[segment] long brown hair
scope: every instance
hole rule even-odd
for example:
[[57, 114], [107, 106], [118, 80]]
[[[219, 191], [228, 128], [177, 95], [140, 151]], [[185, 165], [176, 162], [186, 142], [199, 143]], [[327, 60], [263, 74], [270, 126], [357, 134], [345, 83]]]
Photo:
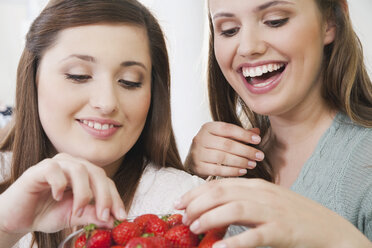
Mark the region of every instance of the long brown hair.
[[[125, 206], [129, 209], [140, 178], [145, 167], [150, 162], [161, 167], [171, 167], [183, 169], [182, 163], [178, 152], [171, 124], [170, 97], [170, 79], [168, 55], [163, 33], [155, 17], [141, 4], [135, 0], [52, 0], [34, 21], [26, 37], [26, 44], [18, 66], [15, 112], [15, 123], [10, 133], [0, 147], [2, 151], [8, 150], [13, 151], [11, 176], [8, 181], [0, 185], [1, 192], [21, 176], [24, 171], [46, 158], [53, 156], [53, 147], [44, 132], [39, 119], [38, 108], [37, 90], [35, 81], [39, 63], [45, 51], [53, 45], [57, 38], [59, 32], [67, 28], [98, 23], [121, 23], [138, 25], [146, 30], [150, 48], [152, 67], [151, 103], [145, 126], [138, 140], [126, 155], [121, 167], [113, 178], [120, 194], [122, 195]], [[37, 232], [34, 236], [39, 247], [57, 247], [63, 237], [63, 233], [47, 234]]]
[[[352, 27], [348, 12], [347, 4], [346, 0], [314, 0], [322, 14], [325, 21], [331, 21], [336, 27], [336, 36], [334, 42], [328, 45], [324, 49], [324, 62], [322, 70], [323, 83], [322, 88], [322, 96], [329, 105], [335, 109], [348, 115], [355, 123], [368, 127], [372, 127], [372, 84], [367, 72], [364, 64], [362, 46]], [[217, 62], [214, 51], [214, 36], [212, 20], [209, 14], [209, 25], [210, 29], [209, 44], [208, 69], [208, 87], [210, 106], [212, 117], [215, 121], [222, 121], [235, 124], [240, 126], [244, 126], [241, 120], [240, 112], [247, 117], [251, 125], [260, 129], [262, 137], [267, 137], [270, 130], [270, 123], [268, 117], [253, 112], [244, 103], [227, 81], [222, 72]], [[262, 178], [272, 182], [274, 181], [273, 169], [269, 162], [265, 160], [253, 170], [249, 170], [245, 177], [253, 177]], [[265, 141], [257, 147], [263, 150], [265, 149]], [[241, 107], [241, 112], [237, 111]]]

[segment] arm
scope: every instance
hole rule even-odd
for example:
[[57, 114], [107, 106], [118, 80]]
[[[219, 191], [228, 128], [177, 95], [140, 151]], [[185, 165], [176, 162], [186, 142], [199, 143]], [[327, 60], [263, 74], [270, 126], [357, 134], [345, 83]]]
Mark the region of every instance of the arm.
[[[72, 157], [66, 154], [59, 154], [51, 159], [46, 159], [28, 169], [7, 189], [0, 195], [0, 247], [8, 247], [27, 233], [35, 231], [50, 233], [59, 231], [63, 229], [88, 223], [94, 223], [100, 226], [113, 227], [114, 218], [121, 220], [125, 219], [126, 215], [123, 204], [114, 184], [111, 179], [107, 177], [103, 169], [84, 160]], [[94, 200], [94, 204], [90, 203]]]
[[266, 246], [292, 248], [307, 247], [322, 248], [320, 247], [334, 248], [351, 247], [370, 248], [372, 244], [362, 233], [349, 222], [334, 212], [317, 203], [280, 186], [258, 179], [251, 179], [235, 178], [212, 181], [193, 190], [184, 195], [177, 207], [186, 211], [185, 224], [191, 224], [190, 229], [197, 234], [212, 228], [226, 226], [230, 224], [238, 224], [250, 227], [247, 231], [219, 242], [219, 245], [223, 243], [230, 248]]

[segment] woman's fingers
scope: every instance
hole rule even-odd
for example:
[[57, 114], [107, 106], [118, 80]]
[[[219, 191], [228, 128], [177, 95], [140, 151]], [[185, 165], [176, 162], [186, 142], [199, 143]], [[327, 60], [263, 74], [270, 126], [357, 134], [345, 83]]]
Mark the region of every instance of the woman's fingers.
[[112, 214], [118, 217], [126, 215], [122, 201], [112, 180], [108, 178], [105, 172], [102, 168], [90, 163], [90, 162], [72, 157], [66, 154], [61, 154], [56, 156], [61, 166], [67, 174], [71, 184], [72, 190], [74, 193], [74, 209], [73, 214], [79, 216], [83, 215], [83, 211], [86, 206], [94, 200], [97, 218], [101, 221], [106, 222], [110, 220]]
[[[262, 161], [264, 158], [264, 153], [252, 146], [251, 144], [258, 144], [262, 141], [259, 135], [259, 129], [246, 130], [236, 125], [222, 122], [211, 122], [205, 124], [194, 138], [190, 150], [188, 157], [185, 163], [187, 168], [201, 176], [211, 175], [220, 176], [239, 176], [244, 174], [243, 171], [245, 169], [254, 169], [258, 161]], [[205, 168], [205, 164], [215, 165], [218, 166], [222, 165], [244, 169], [242, 170], [227, 170], [220, 171], [220, 169], [209, 166]], [[225, 171], [229, 174], [224, 174]]]
[[260, 143], [261, 139], [259, 135], [259, 131], [257, 128], [252, 130], [247, 130], [237, 125], [232, 124], [223, 122], [210, 122], [203, 125], [202, 130], [204, 129], [206, 131], [213, 135], [227, 138], [242, 142], [242, 143], [251, 144], [256, 144]]
[[63, 194], [68, 184], [68, 179], [63, 171], [60, 167], [58, 163], [50, 159], [48, 159], [48, 167], [45, 163], [45, 165], [42, 165], [46, 168], [44, 173], [41, 174], [44, 175], [44, 179], [39, 183], [42, 185], [46, 185], [42, 182], [44, 181], [50, 186], [53, 198], [57, 201], [59, 201], [63, 198]]
[[[196, 147], [212, 150], [222, 151], [228, 154], [230, 154], [247, 159], [253, 161], [260, 161], [264, 158], [264, 154], [259, 150], [247, 144], [258, 144], [261, 139], [254, 132], [248, 131], [240, 127], [231, 124], [225, 123], [217, 123], [221, 125], [211, 125], [210, 130], [203, 131], [195, 137], [192, 144]], [[215, 159], [212, 161], [209, 156], [207, 162], [212, 162], [222, 164], [230, 164], [230, 162], [225, 160], [224, 156], [220, 153], [213, 157], [211, 157]], [[255, 140], [251, 137], [256, 137]]]
[[109, 180], [109, 186], [112, 198], [112, 203], [113, 201], [112, 207], [113, 213], [116, 219], [121, 220], [123, 220], [127, 218], [127, 214], [121, 197], [118, 192], [115, 184], [110, 178]]
[[[215, 243], [214, 243], [213, 247], [237, 248], [253, 248], [265, 246], [271, 246], [279, 248], [290, 247], [283, 245], [285, 242], [285, 237], [277, 237], [279, 232], [268, 225], [262, 225], [257, 227], [251, 228], [239, 234]], [[274, 246], [276, 240], [283, 240], [282, 244]]]
[[198, 172], [203, 175], [214, 176], [218, 176], [223, 175], [227, 177], [235, 177], [244, 175], [247, 173], [247, 169], [243, 168], [236, 167], [223, 165], [214, 164], [202, 162], [200, 162], [201, 168], [202, 169]]
[[206, 212], [202, 213], [199, 218], [195, 219], [190, 225], [190, 230], [197, 234], [203, 233], [213, 228], [219, 227], [223, 227], [227, 226], [231, 224], [236, 224], [248, 226], [255, 226], [261, 223], [265, 223], [271, 215], [262, 215], [263, 209], [266, 207], [259, 203], [255, 202], [241, 201], [237, 200], [235, 201], [230, 201], [220, 205]]
[[76, 163], [70, 164], [70, 161], [66, 163], [61, 161], [60, 166], [64, 169], [70, 180], [70, 184], [73, 192], [74, 197], [72, 213], [78, 216], [82, 215], [83, 208], [90, 203], [93, 198], [93, 193], [90, 186], [90, 179], [86, 167], [80, 163]]
[[86, 205], [83, 209], [81, 216], [72, 215], [70, 221], [69, 225], [70, 227], [87, 225], [88, 224], [93, 223], [97, 225], [98, 226], [106, 228], [113, 228], [114, 220], [112, 216], [109, 217], [108, 221], [103, 221], [98, 218], [97, 217], [96, 213], [96, 209], [94, 205]]

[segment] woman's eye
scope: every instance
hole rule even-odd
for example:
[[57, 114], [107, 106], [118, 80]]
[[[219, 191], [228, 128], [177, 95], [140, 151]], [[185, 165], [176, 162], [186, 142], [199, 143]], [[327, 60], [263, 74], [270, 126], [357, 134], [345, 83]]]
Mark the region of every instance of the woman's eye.
[[80, 83], [85, 82], [92, 78], [90, 75], [86, 75], [70, 74], [65, 74], [66, 78], [67, 79], [71, 80], [75, 82], [79, 82]]
[[288, 22], [289, 18], [286, 18], [282, 19], [270, 20], [263, 22], [270, 27], [271, 27], [275, 28], [280, 27], [286, 23]]
[[220, 34], [221, 36], [230, 37], [234, 36], [239, 30], [239, 28], [230, 28], [232, 29], [222, 30], [221, 30]]
[[127, 80], [126, 80], [121, 79], [117, 81], [124, 87], [127, 88], [140, 88], [142, 85], [142, 83], [140, 82], [127, 81]]

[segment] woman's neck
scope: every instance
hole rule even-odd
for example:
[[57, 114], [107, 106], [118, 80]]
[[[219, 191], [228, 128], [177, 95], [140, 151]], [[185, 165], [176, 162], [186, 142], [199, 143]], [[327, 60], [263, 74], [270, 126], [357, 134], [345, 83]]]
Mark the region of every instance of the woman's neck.
[[326, 107], [324, 103], [320, 104], [315, 104], [299, 111], [277, 116], [270, 116], [271, 131], [271, 135], [266, 153], [273, 167], [275, 176], [276, 183], [288, 187], [295, 181], [303, 166], [315, 149], [321, 137], [331, 124], [337, 112]]
[[121, 158], [111, 164], [106, 166], [103, 168], [105, 171], [107, 176], [111, 178], [113, 178], [116, 173], [121, 165], [124, 159], [124, 157], [121, 157]]

